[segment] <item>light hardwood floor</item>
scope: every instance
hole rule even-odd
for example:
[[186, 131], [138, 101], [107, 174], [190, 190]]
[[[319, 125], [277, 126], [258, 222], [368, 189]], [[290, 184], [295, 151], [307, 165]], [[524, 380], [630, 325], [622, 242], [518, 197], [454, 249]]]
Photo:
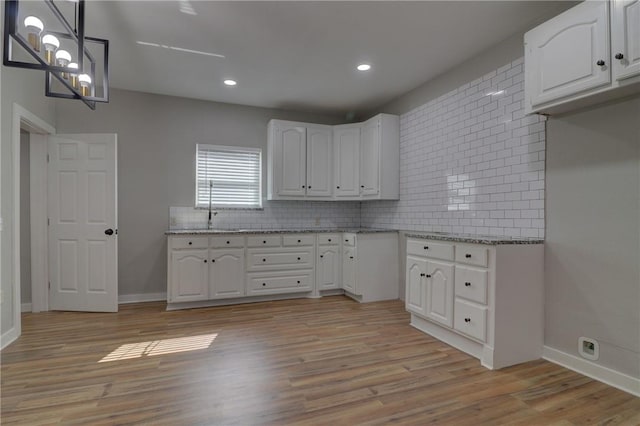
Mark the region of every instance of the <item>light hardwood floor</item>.
[[165, 312], [163, 303], [124, 305], [117, 314], [55, 312], [23, 315], [23, 336], [1, 353], [1, 424], [77, 424], [86, 425], [117, 424], [220, 425], [287, 424], [416, 424], [486, 425], [511, 424], [533, 425], [640, 424], [640, 399], [548, 362], [536, 361], [498, 371], [486, 370], [477, 360], [408, 326], [409, 316], [400, 301], [360, 304], [341, 296], [318, 299], [305, 299], [169, 312]]

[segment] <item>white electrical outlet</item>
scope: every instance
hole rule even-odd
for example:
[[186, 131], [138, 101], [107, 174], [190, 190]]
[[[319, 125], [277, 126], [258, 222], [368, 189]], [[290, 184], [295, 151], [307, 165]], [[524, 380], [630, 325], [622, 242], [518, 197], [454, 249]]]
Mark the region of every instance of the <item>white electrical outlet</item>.
[[599, 346], [598, 342], [594, 339], [585, 337], [580, 337], [578, 340], [578, 351], [580, 355], [584, 358], [591, 360], [598, 360], [599, 356]]

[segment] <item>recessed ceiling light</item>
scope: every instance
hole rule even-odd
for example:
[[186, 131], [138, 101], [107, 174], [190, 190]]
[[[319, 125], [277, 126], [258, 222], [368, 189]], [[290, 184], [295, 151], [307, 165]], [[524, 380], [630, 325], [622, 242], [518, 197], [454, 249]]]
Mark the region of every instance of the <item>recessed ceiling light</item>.
[[233, 86], [237, 85], [237, 82], [235, 80], [227, 79], [225, 81], [224, 79], [224, 84], [228, 86]]
[[362, 63], [364, 64], [362, 64], [358, 65], [357, 68], [359, 71], [367, 71], [371, 69], [371, 65]]

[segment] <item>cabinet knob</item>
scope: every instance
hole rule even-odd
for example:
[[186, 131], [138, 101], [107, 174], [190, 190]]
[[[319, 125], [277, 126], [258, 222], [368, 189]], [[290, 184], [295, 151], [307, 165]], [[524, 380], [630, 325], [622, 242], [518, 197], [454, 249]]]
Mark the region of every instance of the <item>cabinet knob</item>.
[[301, 242], [300, 238], [299, 240], [297, 240], [298, 243], [302, 243]]
[[192, 245], [192, 242], [190, 241], [189, 240], [188, 245]]
[[336, 186], [337, 189], [340, 189], [340, 186]]
[[599, 66], [603, 66], [605, 65], [605, 61], [603, 60], [599, 60], [595, 63]]
[[212, 259], [211, 262], [214, 263], [215, 263], [215, 259]]
[[426, 278], [431, 278], [432, 276], [430, 274], [426, 274]]
[[355, 257], [351, 256], [348, 258], [352, 259]]
[[323, 255], [320, 255], [320, 258], [323, 258]]
[[311, 189], [313, 187], [310, 185], [309, 184], [308, 189]]
[[302, 259], [299, 257], [297, 257], [298, 262], [300, 260]]
[[204, 259], [204, 263], [207, 263], [207, 261], [208, 260]]
[[262, 242], [264, 243], [262, 244], [266, 244], [266, 240]]
[[622, 53], [618, 53], [615, 55], [615, 59], [621, 60], [624, 59], [624, 55]]
[[305, 185], [302, 185], [302, 188], [305, 188]]
[[465, 258], [470, 258], [473, 256], [470, 254], [465, 254]]
[[263, 258], [262, 261], [265, 262], [266, 262], [266, 259]]
[[428, 250], [429, 248], [429, 246], [424, 246], [424, 250]]
[[466, 318], [463, 320], [467, 323], [471, 322], [471, 319], [470, 318]]
[[300, 284], [300, 281], [298, 279], [297, 284]]
[[329, 238], [328, 241], [329, 242], [331, 242], [333, 240]]
[[362, 185], [359, 187], [363, 188], [366, 186]]
[[423, 277], [427, 275], [425, 273], [421, 273], [420, 276]]
[[266, 283], [262, 283], [262, 286], [266, 286]]
[[226, 244], [230, 244], [230, 241], [226, 241]]
[[465, 282], [465, 286], [467, 287], [471, 286], [471, 283], [469, 282]]

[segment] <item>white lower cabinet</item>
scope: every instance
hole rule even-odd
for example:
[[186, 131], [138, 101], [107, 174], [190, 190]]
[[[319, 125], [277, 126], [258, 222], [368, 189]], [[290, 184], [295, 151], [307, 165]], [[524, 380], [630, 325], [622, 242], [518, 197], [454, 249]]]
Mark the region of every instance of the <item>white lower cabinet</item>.
[[209, 299], [241, 297], [245, 295], [244, 277], [245, 275], [245, 252], [243, 248], [237, 248], [235, 249], [213, 249], [209, 251], [210, 258], [209, 275]]
[[342, 261], [343, 277], [342, 282], [342, 286], [344, 290], [354, 294], [359, 294], [357, 290], [356, 283], [356, 251], [354, 247], [345, 247]]
[[208, 298], [208, 249], [200, 249], [194, 250], [186, 249], [184, 250], [177, 250], [171, 254], [171, 281], [173, 284], [170, 294], [171, 301], [182, 302], [205, 300]]
[[319, 291], [326, 290], [337, 289], [341, 288], [341, 267], [342, 262], [341, 251], [339, 243], [339, 235], [331, 239], [337, 243], [334, 245], [320, 245], [320, 241], [318, 241], [318, 246], [316, 264], [316, 285]]
[[489, 368], [496, 369], [540, 358], [543, 344], [543, 244], [473, 244], [436, 241], [420, 238], [407, 238], [406, 280], [406, 308], [411, 314], [411, 323], [414, 327], [470, 354], [480, 359], [482, 364]]

